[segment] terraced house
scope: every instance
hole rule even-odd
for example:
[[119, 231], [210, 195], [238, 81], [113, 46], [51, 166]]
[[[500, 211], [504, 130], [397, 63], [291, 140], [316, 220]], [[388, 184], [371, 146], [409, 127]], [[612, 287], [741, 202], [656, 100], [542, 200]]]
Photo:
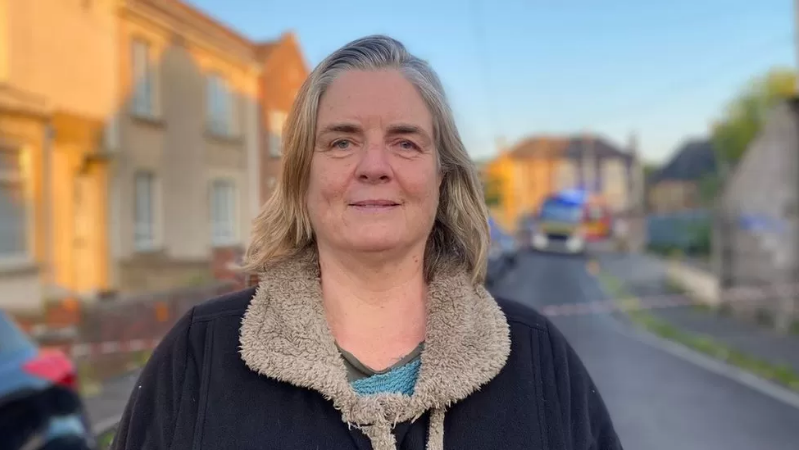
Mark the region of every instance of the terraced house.
[[110, 0], [88, 2], [76, 0], [0, 0], [0, 162], [0, 304], [2, 308], [38, 309], [46, 297], [59, 295], [62, 291], [86, 289], [92, 283], [98, 288], [105, 288], [110, 275], [100, 256], [107, 254], [106, 208], [109, 202], [102, 187], [108, 174], [101, 162], [110, 149], [106, 131], [118, 106], [115, 86], [117, 54], [115, 4]]
[[522, 140], [510, 148], [502, 149], [497, 157], [485, 165], [484, 175], [498, 192], [498, 203], [491, 208], [493, 217], [507, 230], [515, 230], [521, 220], [535, 212], [546, 197], [564, 189], [585, 189], [601, 195], [615, 213], [621, 213], [634, 207], [640, 201], [643, 179], [635, 141], [632, 137], [627, 147], [623, 148], [602, 137], [589, 135], [570, 136], [535, 136]]
[[288, 33], [273, 43], [256, 43], [179, 0], [0, 0], [0, 293], [0, 308], [38, 309], [46, 299], [73, 296], [89, 301], [106, 294], [160, 290], [207, 280], [212, 277], [214, 256], [239, 254], [248, 237], [250, 223], [268, 192], [272, 173], [281, 153], [267, 144], [280, 145], [280, 114], [308, 74], [295, 38]]

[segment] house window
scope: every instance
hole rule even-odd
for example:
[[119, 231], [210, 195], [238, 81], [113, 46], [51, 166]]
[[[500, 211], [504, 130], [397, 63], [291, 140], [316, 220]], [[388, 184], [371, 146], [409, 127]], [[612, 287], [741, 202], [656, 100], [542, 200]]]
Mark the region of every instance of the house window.
[[150, 47], [148, 43], [140, 40], [134, 40], [132, 44], [132, 73], [134, 82], [133, 86], [132, 105], [132, 113], [141, 117], [154, 117], [154, 73], [151, 66], [150, 55]]
[[155, 249], [157, 241], [156, 229], [157, 223], [157, 181], [154, 174], [147, 172], [141, 172], [135, 175], [134, 209], [134, 246], [137, 251], [146, 251]]
[[27, 216], [28, 210], [25, 193], [25, 182], [22, 168], [21, 155], [19, 151], [0, 148], [0, 260], [23, 258], [28, 257], [27, 234]]
[[235, 97], [227, 82], [220, 76], [215, 74], [207, 75], [206, 84], [207, 112], [208, 127], [210, 132], [216, 136], [225, 137], [231, 137], [236, 134], [237, 116], [237, 111]]
[[210, 200], [211, 218], [212, 244], [216, 246], [230, 245], [236, 242], [236, 193], [235, 185], [232, 181], [226, 180], [213, 180], [211, 187], [211, 196]]
[[282, 154], [282, 148], [283, 144], [282, 139], [283, 130], [287, 115], [287, 114], [281, 111], [271, 111], [269, 115], [269, 154], [273, 157], [280, 157]]

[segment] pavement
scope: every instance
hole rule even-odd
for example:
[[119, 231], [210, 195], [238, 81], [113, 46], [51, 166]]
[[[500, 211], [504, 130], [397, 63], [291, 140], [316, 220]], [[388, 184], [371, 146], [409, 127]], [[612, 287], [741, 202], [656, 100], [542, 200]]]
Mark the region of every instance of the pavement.
[[[775, 366], [788, 366], [799, 374], [799, 335], [782, 335], [760, 326], [734, 318], [700, 311], [690, 306], [686, 307], [652, 310], [651, 314], [683, 330], [691, 333], [708, 337], [740, 352], [767, 362]], [[643, 254], [616, 255], [604, 254], [598, 258], [603, 271], [619, 279], [631, 295], [641, 296], [661, 294], [668, 291], [665, 262], [654, 256]]]
[[[552, 317], [552, 321], [565, 335], [582, 359], [604, 398], [625, 448], [635, 450], [796, 450], [799, 439], [799, 401], [781, 398], [782, 391], [764, 388], [748, 378], [740, 376], [698, 355], [669, 346], [666, 342], [634, 330], [613, 314]], [[595, 277], [588, 272], [585, 258], [521, 252], [514, 266], [491, 289], [494, 294], [535, 307], [548, 305], [608, 299]], [[136, 382], [138, 371], [105, 383], [99, 395], [84, 400], [96, 432], [112, 426], [118, 419]], [[658, 266], [632, 262], [641, 285], [653, 289], [653, 284], [644, 282], [644, 275], [655, 277]]]
[[[596, 383], [610, 411], [625, 449], [658, 450], [796, 450], [799, 439], [799, 401], [778, 389], [770, 389], [702, 356], [633, 329], [624, 321], [609, 312], [587, 315], [551, 317], [552, 321], [565, 335], [580, 356]], [[539, 308], [544, 305], [594, 301], [608, 299], [596, 278], [587, 271], [585, 258], [529, 253], [523, 253], [518, 256], [516, 266], [492, 287], [493, 294]]]
[[120, 419], [125, 406], [136, 383], [140, 370], [137, 370], [105, 382], [97, 394], [84, 398], [84, 404], [86, 408], [88, 416], [95, 434], [99, 434], [115, 426]]

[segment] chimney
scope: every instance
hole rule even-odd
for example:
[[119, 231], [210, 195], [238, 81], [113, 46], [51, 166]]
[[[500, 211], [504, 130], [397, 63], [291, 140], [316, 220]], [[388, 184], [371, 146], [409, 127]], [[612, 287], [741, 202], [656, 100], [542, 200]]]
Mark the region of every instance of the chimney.
[[628, 139], [628, 152], [632, 155], [637, 156], [638, 152], [638, 137], [636, 132], [632, 131], [629, 136]]

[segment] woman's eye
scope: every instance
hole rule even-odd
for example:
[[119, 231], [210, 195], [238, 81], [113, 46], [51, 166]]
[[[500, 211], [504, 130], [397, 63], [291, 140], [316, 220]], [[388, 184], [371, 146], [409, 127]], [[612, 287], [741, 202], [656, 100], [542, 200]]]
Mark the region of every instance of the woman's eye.
[[410, 141], [404, 140], [399, 143], [399, 145], [402, 149], [409, 150], [417, 150], [419, 147], [414, 143]]
[[333, 143], [333, 148], [340, 149], [348, 149], [351, 143], [347, 140], [338, 140]]

